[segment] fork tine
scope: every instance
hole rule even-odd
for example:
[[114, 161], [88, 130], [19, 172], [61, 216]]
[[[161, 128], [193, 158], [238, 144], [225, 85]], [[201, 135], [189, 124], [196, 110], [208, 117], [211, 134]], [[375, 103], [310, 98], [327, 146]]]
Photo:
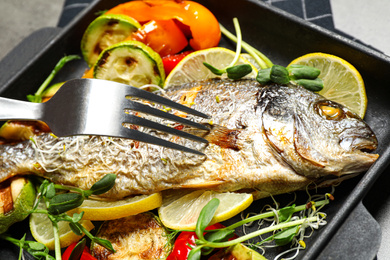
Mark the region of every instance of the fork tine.
[[159, 138], [136, 130], [123, 127], [121, 132], [120, 137], [125, 137], [134, 140], [138, 141], [157, 145], [177, 150], [191, 153], [199, 155], [206, 155], [203, 153], [198, 151], [178, 144]]
[[210, 129], [206, 126], [202, 124], [177, 116], [149, 106], [138, 102], [133, 101], [129, 101], [129, 104], [126, 104], [127, 107], [124, 109], [127, 109], [140, 112], [145, 113], [156, 116], [162, 118], [177, 122], [185, 125], [190, 126], [204, 130], [208, 130]]
[[140, 117], [126, 113], [124, 118], [125, 122], [122, 123], [126, 123], [133, 124], [135, 125], [142, 126], [160, 131], [170, 134], [176, 135], [185, 138], [200, 142], [207, 143], [209, 142], [207, 140], [202, 138], [177, 129], [160, 124]]
[[127, 96], [136, 97], [153, 102], [166, 106], [194, 115], [205, 118], [211, 118], [208, 115], [198, 111], [191, 108], [175, 102], [171, 100], [155, 94], [152, 95], [151, 92], [146, 91], [138, 88], [132, 87], [131, 86], [128, 88], [128, 92]]

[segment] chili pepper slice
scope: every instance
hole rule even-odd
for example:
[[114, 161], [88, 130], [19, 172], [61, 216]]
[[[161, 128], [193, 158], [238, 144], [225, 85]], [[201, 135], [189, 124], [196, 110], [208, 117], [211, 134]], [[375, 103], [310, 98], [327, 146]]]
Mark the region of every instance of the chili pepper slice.
[[195, 50], [205, 49], [217, 46], [221, 37], [220, 27], [218, 22], [214, 15], [205, 7], [198, 3], [191, 1], [180, 1], [158, 0], [147, 0], [143, 1], [133, 1], [121, 4], [107, 11], [107, 14], [122, 14], [127, 15], [135, 19], [142, 24], [151, 20], [169, 20], [174, 19], [186, 26], [179, 26], [181, 28], [188, 26], [191, 33], [190, 46]]

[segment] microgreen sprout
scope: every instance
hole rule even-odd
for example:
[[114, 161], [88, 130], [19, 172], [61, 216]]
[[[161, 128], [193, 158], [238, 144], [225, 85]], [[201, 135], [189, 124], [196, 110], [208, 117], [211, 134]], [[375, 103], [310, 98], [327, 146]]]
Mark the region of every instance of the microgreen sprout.
[[[246, 51], [254, 58], [261, 69], [271, 68], [273, 64], [271, 60], [262, 53], [244, 41], [240, 41], [243, 49]], [[238, 34], [237, 37], [228, 31], [224, 26], [220, 24], [221, 33], [234, 42], [238, 45], [239, 39]]]
[[[234, 35], [227, 30], [224, 26], [220, 24], [221, 33], [237, 44], [236, 47], [236, 54], [234, 62], [236, 62], [241, 52], [241, 46], [255, 61], [260, 69], [256, 78], [257, 81], [262, 84], [266, 84], [271, 82], [279, 84], [286, 84], [291, 83], [296, 85], [300, 85], [311, 91], [317, 92], [323, 89], [323, 81], [318, 77], [321, 72], [319, 69], [313, 67], [302, 65], [291, 65], [286, 68], [279, 65], [274, 65], [270, 59], [262, 53], [244, 41], [242, 41], [242, 37], [237, 18], [233, 19], [237, 36]], [[209, 64], [205, 63], [204, 65], [210, 69], [215, 75], [221, 75], [227, 72], [229, 78], [236, 79], [242, 78], [244, 74], [243, 69], [238, 66], [232, 66], [235, 64], [230, 64], [227, 68], [219, 70], [213, 67]], [[229, 69], [231, 71], [229, 77]], [[240, 73], [235, 73], [236, 70]], [[251, 72], [250, 70], [247, 74]]]
[[[30, 253], [32, 255], [38, 257], [44, 256], [47, 259], [61, 260], [61, 250], [58, 226], [58, 222], [63, 221], [67, 221], [72, 231], [77, 235], [85, 234], [91, 241], [99, 244], [113, 252], [116, 252], [108, 240], [102, 239], [94, 236], [83, 226], [78, 222], [82, 219], [84, 212], [79, 213], [75, 213], [71, 216], [66, 213], [68, 211], [81, 205], [85, 199], [92, 195], [100, 195], [110, 190], [115, 183], [116, 175], [114, 174], [108, 174], [93, 184], [91, 188], [87, 190], [52, 183], [47, 180], [43, 180], [39, 186], [37, 199], [33, 209], [28, 213], [39, 213], [46, 214], [52, 223], [54, 233], [55, 251], [55, 258], [51, 257], [48, 253], [47, 247], [37, 242], [29, 241], [25, 241], [24, 237], [19, 240], [10, 237], [6, 235], [1, 235], [0, 237], [11, 242]], [[45, 205], [46, 209], [37, 208], [42, 201]]]
[[218, 69], [211, 65], [205, 62], [202, 63], [210, 70], [210, 71], [216, 75], [220, 76], [226, 73], [229, 78], [234, 80], [239, 79], [245, 76], [251, 72], [252, 71], [252, 67], [248, 64], [244, 64], [236, 65], [240, 57], [241, 51], [242, 36], [241, 31], [238, 20], [237, 18], [233, 18], [233, 23], [236, 31], [237, 37], [237, 42], [235, 56], [231, 63], [225, 68], [221, 69]]
[[76, 55], [69, 55], [64, 57], [57, 63], [55, 67], [46, 79], [41, 85], [37, 91], [34, 95], [29, 95], [28, 94], [27, 99], [31, 102], [39, 103], [42, 102], [42, 95], [50, 83], [57, 74], [63, 67], [68, 62], [76, 59], [80, 59], [80, 56]]
[[319, 69], [313, 67], [302, 65], [291, 65], [286, 68], [282, 66], [278, 65], [273, 65], [272, 67], [260, 70], [256, 78], [257, 81], [262, 84], [266, 84], [272, 82], [278, 84], [285, 84], [289, 83], [302, 86], [311, 91], [317, 92], [323, 89], [323, 83], [322, 79], [318, 78], [320, 71]]
[[[193, 260], [199, 260], [202, 255], [207, 255], [211, 253], [213, 249], [229, 247], [249, 240], [267, 233], [272, 233], [272, 235], [253, 246], [259, 247], [264, 243], [274, 241], [277, 246], [285, 245], [296, 239], [300, 249], [306, 247], [303, 240], [306, 227], [318, 228], [319, 223], [324, 224], [323, 218], [325, 214], [319, 214], [318, 210], [330, 202], [327, 195], [325, 199], [318, 201], [310, 201], [310, 207], [306, 204], [297, 206], [292, 205], [279, 209], [275, 209], [256, 215], [248, 217], [229, 226], [219, 229], [206, 230], [212, 219], [219, 204], [219, 200], [215, 198], [203, 207], [197, 220], [195, 232], [198, 238], [195, 240], [195, 244], [189, 254], [188, 259]], [[240, 227], [252, 222], [261, 220], [274, 217], [277, 220], [272, 225], [265, 227], [253, 232], [234, 239], [230, 240], [236, 228]], [[300, 217], [293, 215], [298, 212], [302, 213]]]

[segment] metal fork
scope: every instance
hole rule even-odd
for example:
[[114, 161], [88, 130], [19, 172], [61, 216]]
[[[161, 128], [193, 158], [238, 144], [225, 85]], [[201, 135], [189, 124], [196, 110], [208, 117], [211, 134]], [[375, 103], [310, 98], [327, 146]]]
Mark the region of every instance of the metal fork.
[[53, 133], [57, 136], [88, 135], [95, 135], [127, 138], [196, 154], [204, 155], [198, 151], [124, 126], [124, 124], [131, 124], [153, 129], [197, 141], [207, 143], [205, 139], [174, 128], [124, 112], [129, 110], [141, 112], [200, 129], [209, 130], [206, 126], [195, 122], [129, 99], [131, 97], [156, 103], [194, 115], [205, 118], [210, 116], [155, 94], [130, 86], [110, 81], [94, 79], [75, 79], [66, 82], [50, 100], [44, 103], [34, 103], [4, 98], [0, 98], [0, 120], [39, 120], [47, 123]]

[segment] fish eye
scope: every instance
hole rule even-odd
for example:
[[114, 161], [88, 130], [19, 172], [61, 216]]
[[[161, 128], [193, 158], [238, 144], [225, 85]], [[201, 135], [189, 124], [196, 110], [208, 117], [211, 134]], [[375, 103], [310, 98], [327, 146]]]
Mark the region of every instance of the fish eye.
[[317, 106], [315, 106], [318, 113], [326, 118], [326, 119], [331, 120], [339, 120], [345, 117], [345, 114], [342, 108], [337, 104], [330, 102], [329, 102], [323, 101], [325, 102], [320, 102], [315, 105]]

